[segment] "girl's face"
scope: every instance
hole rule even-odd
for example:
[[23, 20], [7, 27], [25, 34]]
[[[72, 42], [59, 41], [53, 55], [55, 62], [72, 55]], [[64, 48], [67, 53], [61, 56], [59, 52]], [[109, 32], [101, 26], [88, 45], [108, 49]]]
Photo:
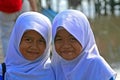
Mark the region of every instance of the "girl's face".
[[82, 50], [82, 46], [81, 45], [78, 41], [77, 39], [64, 29], [63, 28], [57, 31], [57, 32], [54, 40], [56, 52], [63, 58], [67, 60], [72, 60], [76, 58], [78, 56], [79, 56]]
[[41, 56], [44, 52], [46, 47], [46, 42], [44, 38], [37, 32], [33, 30], [32, 30], [25, 32], [22, 37], [19, 48], [21, 53], [26, 59], [31, 60], [31, 61], [36, 59]]

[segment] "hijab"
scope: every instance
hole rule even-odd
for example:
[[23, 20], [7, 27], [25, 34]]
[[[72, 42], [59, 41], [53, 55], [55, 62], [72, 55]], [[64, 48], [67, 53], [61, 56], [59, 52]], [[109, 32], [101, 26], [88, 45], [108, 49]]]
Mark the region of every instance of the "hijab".
[[[54, 78], [50, 63], [51, 62], [49, 57], [50, 55], [50, 48], [52, 31], [51, 30], [51, 24], [49, 19], [45, 16], [37, 12], [26, 12], [22, 14], [18, 17], [18, 18], [14, 26], [10, 39], [6, 56], [5, 61], [7, 69], [6, 73], [5, 74], [5, 80], [54, 80]], [[24, 58], [21, 53], [19, 49], [20, 42], [23, 35], [27, 30], [34, 30], [38, 32], [38, 33], [42, 35], [46, 42], [46, 48], [44, 52], [40, 57], [35, 60], [31, 61]]]
[[[55, 72], [56, 78], [56, 80], [108, 80], [112, 77], [116, 78], [115, 77], [116, 73], [115, 73], [105, 60], [100, 56], [95, 40], [94, 35], [90, 26], [89, 22], [87, 18], [82, 12], [75, 10], [66, 10], [62, 12], [61, 12], [55, 17], [53, 21], [52, 34], [53, 45], [52, 48], [53, 48], [52, 53], [52, 65]], [[68, 61], [64, 59], [60, 56], [58, 54], [55, 49], [54, 42], [55, 37], [57, 30], [59, 30], [61, 27], [65, 29], [66, 30], [77, 39], [82, 46], [82, 51], [79, 56], [78, 55], [75, 59], [71, 60]]]

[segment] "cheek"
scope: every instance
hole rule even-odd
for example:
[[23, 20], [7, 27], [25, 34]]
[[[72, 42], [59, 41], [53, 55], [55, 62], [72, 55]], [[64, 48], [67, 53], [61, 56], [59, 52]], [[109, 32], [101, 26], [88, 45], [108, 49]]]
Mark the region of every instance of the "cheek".
[[42, 52], [40, 53], [44, 53], [44, 52], [46, 48], [45, 44], [44, 46], [40, 46], [39, 49], [41, 50], [38, 50]]
[[21, 53], [25, 51], [23, 50], [27, 50], [25, 49], [29, 46], [28, 45], [21, 43], [19, 47], [19, 49]]
[[77, 54], [80, 54], [82, 51], [82, 46], [80, 45], [76, 45], [76, 50]]
[[60, 51], [60, 45], [56, 43], [55, 44], [55, 49], [58, 54]]
[[46, 48], [46, 44], [45, 43], [43, 44], [39, 44], [38, 43], [37, 48], [42, 54], [44, 52]]

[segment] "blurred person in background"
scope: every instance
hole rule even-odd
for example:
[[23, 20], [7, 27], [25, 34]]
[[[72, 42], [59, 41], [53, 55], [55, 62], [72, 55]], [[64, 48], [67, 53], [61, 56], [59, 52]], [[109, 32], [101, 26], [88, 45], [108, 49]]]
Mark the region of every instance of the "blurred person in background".
[[5, 1], [1, 0], [0, 1], [0, 25], [1, 35], [0, 33], [2, 44], [3, 56], [7, 55], [6, 54], [7, 46], [8, 46], [9, 38], [15, 22], [17, 17], [22, 13], [24, 12], [31, 11], [37, 11], [37, 4], [36, 2], [38, 1], [34, 0], [3, 0]]

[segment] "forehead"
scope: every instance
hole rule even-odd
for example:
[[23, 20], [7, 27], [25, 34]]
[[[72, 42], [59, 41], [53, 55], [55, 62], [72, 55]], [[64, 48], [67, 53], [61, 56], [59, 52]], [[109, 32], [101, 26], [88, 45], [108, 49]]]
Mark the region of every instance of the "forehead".
[[25, 31], [23, 35], [32, 34], [36, 34], [40, 35], [41, 34], [34, 30], [28, 30], [26, 31]]
[[34, 30], [27, 30], [29, 31], [25, 31], [23, 35], [23, 37], [28, 36], [38, 37], [42, 37], [42, 35], [36, 31]]
[[57, 31], [56, 36], [72, 36], [66, 29], [62, 28], [58, 28]]

